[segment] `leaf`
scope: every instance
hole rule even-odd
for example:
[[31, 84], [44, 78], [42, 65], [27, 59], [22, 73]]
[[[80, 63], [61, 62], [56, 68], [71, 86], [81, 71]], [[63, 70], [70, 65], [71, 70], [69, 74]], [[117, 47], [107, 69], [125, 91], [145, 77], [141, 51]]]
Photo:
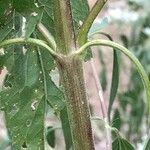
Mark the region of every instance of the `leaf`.
[[72, 12], [74, 27], [76, 34], [76, 36], [79, 30], [82, 25], [82, 24], [85, 20], [88, 15], [89, 11], [88, 1], [86, 0], [71, 0], [71, 4]]
[[39, 4], [40, 6], [44, 6], [43, 16], [41, 21], [42, 23], [48, 30], [53, 36], [55, 36], [55, 32], [54, 21], [54, 16], [53, 12], [54, 4], [52, 0], [39, 0]]
[[92, 25], [88, 34], [89, 38], [90, 37], [95, 34], [99, 33], [102, 29], [107, 27], [109, 23], [108, 20], [108, 18], [106, 17], [101, 20], [96, 20]]
[[26, 26], [25, 33], [26, 31], [25, 35], [25, 38], [29, 38], [32, 33], [33, 33], [35, 29], [37, 24], [41, 21], [44, 9], [44, 7], [42, 6], [40, 7], [39, 8], [36, 12], [31, 13], [30, 16], [27, 21]]
[[66, 150], [70, 150], [70, 149], [72, 146], [72, 138], [71, 134], [70, 125], [68, 118], [67, 109], [65, 106], [63, 110], [61, 110], [60, 115], [60, 117], [62, 125], [63, 132], [66, 146]]
[[0, 28], [0, 34], [1, 32], [0, 37], [0, 41], [2, 41], [10, 34], [13, 29], [13, 21], [12, 20], [4, 26]]
[[9, 22], [10, 22], [11, 19], [12, 21], [13, 10], [12, 3], [11, 2], [13, 1], [9, 0], [1, 0], [0, 3], [0, 28], [2, 28]]
[[[46, 50], [41, 50], [43, 54], [39, 54], [35, 47], [27, 46], [23, 48], [19, 46], [15, 46], [14, 63], [12, 68], [9, 72], [5, 81], [4, 87], [7, 89], [0, 92], [0, 100], [1, 108], [5, 113], [6, 123], [9, 133], [11, 139], [15, 149], [19, 149], [22, 147], [27, 148], [30, 150], [37, 149], [44, 146], [44, 130], [45, 110], [46, 102], [48, 101], [57, 113], [64, 107], [63, 97], [63, 93], [59, 89], [51, 80], [49, 74], [51, 70], [55, 67], [54, 60], [50, 54]], [[39, 59], [41, 56], [42, 60]], [[42, 63], [44, 66], [41, 65], [41, 61]]]
[[119, 109], [116, 109], [113, 116], [112, 127], [114, 127], [119, 130], [120, 130], [121, 124], [122, 123], [121, 120], [120, 114], [118, 110]]
[[48, 144], [53, 148], [55, 148], [55, 129], [54, 131], [53, 126], [52, 128], [51, 126], [47, 128], [47, 135], [46, 136]]
[[113, 70], [112, 77], [111, 88], [109, 102], [108, 115], [110, 119], [110, 115], [113, 103], [115, 99], [117, 92], [119, 81], [119, 69], [118, 58], [117, 53], [114, 49], [113, 55], [114, 59], [113, 57]]
[[115, 141], [113, 141], [112, 146], [112, 150], [135, 150], [133, 146], [126, 140], [120, 137], [118, 137], [118, 139], [117, 137]]
[[34, 12], [37, 8], [35, 4], [35, 0], [13, 0], [13, 6], [17, 12], [18, 12], [24, 16], [29, 15]]
[[[33, 148], [30, 147], [34, 147], [38, 148], [40, 146], [38, 145], [43, 145], [44, 140], [43, 142], [44, 136], [43, 138], [44, 128], [44, 121], [45, 103], [41, 89], [41, 82], [37, 79], [40, 75], [39, 68], [37, 64], [38, 60], [38, 58], [35, 52], [33, 51], [28, 51], [25, 56], [23, 53], [16, 53], [15, 59], [15, 63], [12, 69], [13, 70], [7, 79], [6, 78], [7, 82], [11, 84], [11, 87], [8, 88], [0, 93], [2, 108], [3, 106], [3, 111], [5, 111], [6, 124], [7, 125], [9, 134], [15, 149], [21, 149], [22, 146], [26, 146], [29, 150]], [[34, 76], [34, 81], [33, 78], [29, 75], [31, 75], [31, 72]], [[34, 67], [30, 64], [31, 60], [34, 66]]]
[[40, 51], [40, 49], [38, 50], [40, 63], [42, 71], [44, 86], [45, 97], [49, 105], [53, 108], [54, 108], [54, 109], [56, 113], [60, 113], [60, 112], [64, 107], [65, 106], [64, 101], [64, 95], [62, 91], [57, 87], [51, 79], [50, 75], [49, 75], [51, 70], [55, 68], [54, 60], [51, 55], [50, 55], [48, 51], [45, 51], [41, 49]]
[[144, 146], [144, 149], [142, 150], [150, 150], [150, 138], [149, 136]]

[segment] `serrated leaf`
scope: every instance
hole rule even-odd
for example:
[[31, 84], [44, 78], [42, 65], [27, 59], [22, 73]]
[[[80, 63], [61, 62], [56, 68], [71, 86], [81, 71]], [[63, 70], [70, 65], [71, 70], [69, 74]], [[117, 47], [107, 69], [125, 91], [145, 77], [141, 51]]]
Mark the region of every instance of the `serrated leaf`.
[[53, 148], [55, 148], [55, 129], [54, 131], [53, 127], [48, 127], [47, 130], [47, 135], [46, 136], [48, 144]]
[[[42, 85], [38, 79], [40, 75], [39, 68], [37, 64], [38, 58], [36, 54], [32, 50], [27, 52], [26, 55], [22, 53], [21, 54], [21, 49], [19, 49], [19, 53], [16, 52], [15, 61], [15, 63], [12, 69], [12, 72], [10, 72], [9, 77], [7, 77], [6, 81], [12, 85], [5, 90], [0, 93], [1, 99], [1, 107], [5, 112], [6, 124], [8, 128], [9, 134], [15, 149], [21, 149], [21, 147], [26, 145], [26, 147], [30, 150], [33, 146], [37, 148], [40, 146], [38, 145], [43, 145], [44, 140], [43, 142], [44, 123], [45, 101], [45, 100], [41, 91], [41, 87]], [[36, 66], [32, 67], [32, 62], [34, 66], [36, 62]], [[30, 74], [34, 75], [34, 81], [32, 76]]]
[[7, 76], [5, 83], [6, 90], [3, 90], [0, 94], [1, 100], [0, 98], [1, 108], [6, 114], [6, 122], [9, 132], [9, 134], [15, 149], [19, 149], [22, 147], [26, 148], [30, 150], [37, 149], [40, 147], [42, 148], [44, 144], [44, 126], [45, 108], [45, 104], [47, 100], [58, 114], [64, 106], [63, 98], [63, 93], [59, 89], [52, 81], [49, 74], [51, 70], [55, 67], [54, 60], [50, 54], [46, 50], [41, 50], [43, 53], [39, 53], [35, 47], [27, 46], [23, 47], [17, 46], [15, 51], [14, 58], [14, 64], [12, 69]]
[[118, 139], [117, 137], [115, 141], [113, 141], [112, 146], [112, 150], [135, 150], [133, 146], [126, 140], [120, 137], [118, 137]]

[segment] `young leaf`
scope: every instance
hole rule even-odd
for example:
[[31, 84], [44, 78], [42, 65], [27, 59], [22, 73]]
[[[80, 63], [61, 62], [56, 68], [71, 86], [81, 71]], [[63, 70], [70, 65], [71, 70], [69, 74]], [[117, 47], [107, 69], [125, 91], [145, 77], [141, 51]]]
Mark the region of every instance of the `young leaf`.
[[112, 146], [112, 150], [135, 150], [133, 146], [126, 140], [120, 137], [119, 137], [114, 140], [116, 141], [113, 141]]

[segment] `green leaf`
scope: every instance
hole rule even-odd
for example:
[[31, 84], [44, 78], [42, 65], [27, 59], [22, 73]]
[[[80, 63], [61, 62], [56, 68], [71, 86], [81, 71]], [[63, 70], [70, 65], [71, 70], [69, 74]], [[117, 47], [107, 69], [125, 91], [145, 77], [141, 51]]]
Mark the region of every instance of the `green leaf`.
[[112, 150], [135, 150], [133, 146], [126, 140], [120, 137], [118, 137], [118, 139], [117, 137], [115, 141], [113, 141], [112, 146]]
[[54, 131], [53, 126], [52, 128], [51, 126], [47, 128], [47, 135], [46, 136], [48, 144], [53, 148], [55, 148], [55, 129]]
[[37, 8], [35, 4], [35, 0], [13, 0], [13, 6], [17, 12], [18, 12], [24, 16], [29, 15], [31, 14], [29, 13], [33, 13]]
[[120, 114], [117, 108], [114, 112], [113, 118], [112, 121], [113, 119], [112, 123], [112, 127], [114, 127], [119, 130], [120, 130], [121, 124], [122, 123], [121, 120]]
[[117, 53], [114, 49], [113, 56], [113, 71], [112, 76], [111, 89], [109, 101], [108, 115], [110, 119], [110, 115], [113, 103], [115, 99], [117, 92], [119, 81], [119, 69], [118, 58]]
[[39, 51], [38, 49], [39, 57], [42, 73], [43, 78], [44, 86], [45, 97], [49, 105], [53, 108], [54, 108], [55, 112], [58, 113], [63, 109], [65, 105], [64, 100], [64, 95], [62, 91], [57, 87], [51, 79], [50, 75], [49, 75], [51, 70], [55, 68], [54, 60], [51, 55], [50, 55], [48, 51], [40, 50], [39, 48]]
[[0, 3], [0, 29], [2, 26], [2, 28], [11, 20], [12, 20], [13, 11], [12, 2], [11, 0], [1, 0]]
[[41, 21], [44, 9], [44, 7], [42, 6], [40, 7], [38, 7], [40, 8], [36, 11], [32, 13], [31, 14], [27, 21], [26, 26], [25, 33], [26, 31], [25, 35], [25, 38], [29, 38], [32, 33], [33, 33], [35, 29], [37, 24]]
[[63, 132], [65, 141], [66, 149], [66, 150], [70, 150], [70, 149], [72, 146], [72, 138], [71, 133], [70, 126], [68, 118], [67, 109], [65, 106], [63, 110], [61, 110], [60, 117], [62, 125]]
[[77, 34], [79, 30], [82, 25], [82, 24], [85, 20], [88, 15], [89, 11], [88, 1], [86, 0], [71, 0], [71, 4], [72, 12], [74, 27], [76, 34]]
[[13, 21], [12, 20], [4, 26], [0, 28], [0, 34], [1, 32], [0, 37], [0, 41], [2, 41], [10, 34], [13, 29]]
[[108, 18], [104, 17], [106, 18], [104, 18], [101, 20], [96, 20], [92, 25], [88, 34], [89, 38], [90, 37], [95, 34], [99, 33], [102, 29], [107, 27], [109, 23], [108, 20]]
[[44, 143], [44, 135], [45, 105], [47, 101], [48, 101], [57, 113], [65, 106], [63, 101], [64, 97], [62, 92], [59, 89], [52, 81], [49, 75], [50, 71], [55, 67], [54, 60], [48, 51], [41, 50], [42, 54], [37, 51], [37, 47], [25, 46], [23, 47], [19, 46], [15, 46], [14, 61], [13, 67], [10, 70], [5, 80], [5, 84], [4, 85], [6, 89], [0, 92], [0, 100], [1, 108], [5, 113], [6, 123], [9, 133], [11, 139], [15, 149], [19, 149], [22, 147], [27, 148], [30, 150], [37, 149], [41, 146], [41, 150]]
[[40, 6], [44, 6], [44, 9], [43, 16], [41, 21], [42, 23], [48, 30], [53, 36], [55, 36], [55, 32], [54, 21], [54, 16], [53, 12], [54, 4], [52, 0], [39, 0], [39, 4]]
[[144, 149], [142, 150], [150, 150], [150, 137], [148, 137], [148, 138], [145, 145], [144, 144]]
[[[8, 81], [5, 81], [11, 84], [11, 86], [10, 87], [0, 93], [1, 101], [1, 107], [5, 112], [6, 123], [8, 130], [9, 134], [15, 149], [20, 149], [25, 146], [30, 150], [34, 147], [39, 148], [40, 145], [43, 145], [44, 140], [43, 142], [44, 136], [43, 138], [44, 128], [44, 123], [45, 101], [42, 93], [41, 90], [41, 83], [38, 79], [38, 78], [40, 74], [39, 70], [38, 72], [36, 71], [40, 69], [39, 68], [37, 64], [33, 67], [30, 63], [32, 60], [33, 66], [38, 60], [37, 54], [36, 56], [33, 51], [28, 51], [25, 56], [23, 53], [16, 53], [15, 60], [15, 64], [12, 69], [13, 70], [9, 76], [6, 80]], [[31, 78], [30, 73], [32, 72], [35, 78], [36, 79]], [[25, 86], [28, 82], [29, 86]]]

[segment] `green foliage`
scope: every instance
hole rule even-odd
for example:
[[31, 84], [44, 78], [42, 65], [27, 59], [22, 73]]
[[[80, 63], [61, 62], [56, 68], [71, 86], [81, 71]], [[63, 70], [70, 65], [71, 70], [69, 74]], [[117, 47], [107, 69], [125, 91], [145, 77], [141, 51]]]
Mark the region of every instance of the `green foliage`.
[[[65, 51], [65, 48], [74, 43], [74, 49], [77, 44], [81, 45], [86, 44], [82, 47], [86, 47], [88, 38], [90, 41], [90, 36], [98, 33], [104, 26], [109, 25], [107, 20], [105, 17], [100, 25], [92, 24], [94, 20], [106, 1], [97, 1], [98, 3], [102, 2], [101, 5], [97, 5], [91, 10], [95, 10], [95, 13], [90, 17], [89, 5], [87, 0], [54, 1], [50, 0], [0, 0], [0, 42], [12, 38], [20, 38], [24, 41], [19, 46], [15, 45], [4, 48], [4, 53], [0, 54], [0, 74], [2, 68], [6, 67], [8, 72], [5, 79], [2, 91], [0, 91], [0, 109], [5, 112], [6, 125], [10, 141], [6, 146], [10, 144], [13, 149], [18, 150], [22, 149], [35, 150], [39, 149], [41, 150], [45, 149], [46, 138], [48, 144], [53, 148], [55, 148], [56, 141], [55, 136], [55, 127], [48, 126], [45, 133], [45, 121], [48, 107], [51, 106], [51, 113], [54, 113], [61, 123], [65, 141], [66, 150], [70, 150], [76, 142], [72, 140], [71, 124], [69, 118], [68, 107], [78, 107], [76, 106], [66, 106], [64, 88], [62, 85], [62, 77], [60, 73], [59, 84], [52, 80], [52, 71], [57, 68], [64, 67], [61, 61], [62, 57], [62, 53], [67, 55], [71, 52], [72, 53], [72, 49], [67, 53], [60, 51]], [[138, 99], [137, 93], [143, 94], [141, 91], [143, 87], [139, 84], [137, 84], [138, 90], [136, 91], [132, 90], [132, 85], [129, 85], [130, 92], [126, 92], [121, 98], [120, 105], [126, 112], [127, 102], [132, 106], [131, 115], [140, 113], [139, 116], [129, 123], [130, 126], [135, 122], [139, 125], [142, 119], [144, 111], [137, 112], [138, 109], [144, 108], [143, 100], [134, 101]], [[108, 114], [110, 114], [117, 91], [119, 79], [119, 70], [117, 53], [114, 51], [112, 82]], [[109, 45], [114, 48], [114, 50], [118, 49], [124, 53], [136, 64], [146, 86], [147, 94], [149, 99], [149, 82], [146, 75], [137, 59], [126, 49], [114, 43], [115, 42], [106, 41], [105, 46]], [[133, 146], [125, 139], [119, 136], [114, 141], [112, 145], [114, 150], [134, 150]], [[132, 47], [132, 43], [141, 45], [143, 46], [148, 37], [143, 30], [139, 30], [138, 34], [134, 32], [132, 36], [139, 35], [140, 39], [133, 38], [131, 43], [130, 43], [128, 38], [122, 36], [127, 46]], [[49, 47], [51, 41], [48, 41], [46, 36], [42, 36], [44, 31], [40, 31], [38, 27], [39, 23], [41, 23], [46, 28], [48, 33], [52, 38], [57, 46], [56, 50], [59, 57], [54, 57], [55, 49]], [[119, 129], [122, 124], [122, 120], [120, 110], [117, 109], [114, 116], [113, 126]], [[149, 62], [149, 53], [140, 52], [137, 55], [145, 67]], [[36, 43], [40, 40], [46, 45], [49, 51], [44, 48], [39, 47], [38, 44], [30, 45], [29, 47], [28, 38], [35, 38]], [[103, 89], [106, 89], [106, 73], [105, 66], [103, 66]], [[148, 17], [145, 17], [142, 22], [141, 27], [146, 29]], [[135, 75], [133, 72], [131, 80], [135, 83]], [[63, 8], [61, 8], [67, 4], [67, 8], [66, 13]], [[102, 33], [111, 40], [112, 40], [108, 34]], [[149, 146], [149, 139], [145, 149], [147, 150]], [[70, 10], [72, 15], [67, 14], [67, 10]], [[149, 68], [147, 66], [146, 71], [150, 74]], [[78, 55], [79, 49], [73, 53]], [[114, 120], [119, 118], [119, 122], [114, 122]], [[88, 120], [87, 116], [80, 117]], [[104, 63], [101, 56], [102, 65]], [[82, 95], [80, 90], [78, 95]], [[75, 119], [74, 123], [79, 123]], [[87, 143], [82, 143], [83, 145], [87, 145]], [[73, 40], [70, 45], [70, 40]], [[65, 59], [70, 58], [65, 56]], [[133, 105], [138, 102], [138, 105]], [[65, 5], [59, 5], [63, 3]], [[80, 39], [82, 41], [76, 41]], [[133, 51], [137, 48], [136, 46]], [[137, 128], [133, 131], [135, 132]]]
[[[65, 107], [64, 100], [64, 95], [51, 79], [50, 73], [56, 66], [52, 57], [48, 52], [38, 47], [35, 47], [23, 45], [24, 46], [12, 46], [8, 48], [5, 48], [5, 54], [0, 56], [0, 64], [1, 68], [6, 67], [9, 72], [5, 80], [4, 86], [4, 90], [0, 94], [1, 100], [0, 102], [1, 106], [1, 110], [5, 111], [6, 117], [6, 123], [13, 146], [16, 149], [20, 149], [21, 147], [31, 149], [38, 149], [40, 145], [44, 145], [44, 125], [46, 105], [50, 105], [59, 118], [60, 111]], [[42, 22], [51, 34], [55, 36], [55, 30], [53, 12], [53, 7], [54, 3], [50, 0], [41, 1], [39, 0], [36, 4], [33, 0], [31, 1], [23, 0], [18, 1], [14, 0], [14, 1], [7, 0], [7, 1], [2, 0], [0, 3], [0, 41], [13, 37], [20, 37], [25, 36], [25, 39], [38, 33], [36, 29], [39, 22]], [[74, 26], [77, 33], [79, 29], [79, 21], [84, 21], [84, 20], [88, 13], [88, 6], [87, 1], [80, 2], [72, 1], [73, 5], [72, 4], [72, 9], [74, 17]], [[65, 113], [61, 112], [61, 119], [63, 127], [65, 138], [71, 140], [71, 136], [69, 128], [69, 121], [66, 125], [66, 121], [68, 120], [66, 110]], [[73, 144], [66, 141], [66, 149], [70, 149], [68, 148]], [[85, 11], [81, 13], [76, 12], [83, 6]], [[22, 21], [24, 16], [26, 20], [25, 24], [23, 21]], [[25, 30], [22, 29], [22, 26], [25, 26]]]

